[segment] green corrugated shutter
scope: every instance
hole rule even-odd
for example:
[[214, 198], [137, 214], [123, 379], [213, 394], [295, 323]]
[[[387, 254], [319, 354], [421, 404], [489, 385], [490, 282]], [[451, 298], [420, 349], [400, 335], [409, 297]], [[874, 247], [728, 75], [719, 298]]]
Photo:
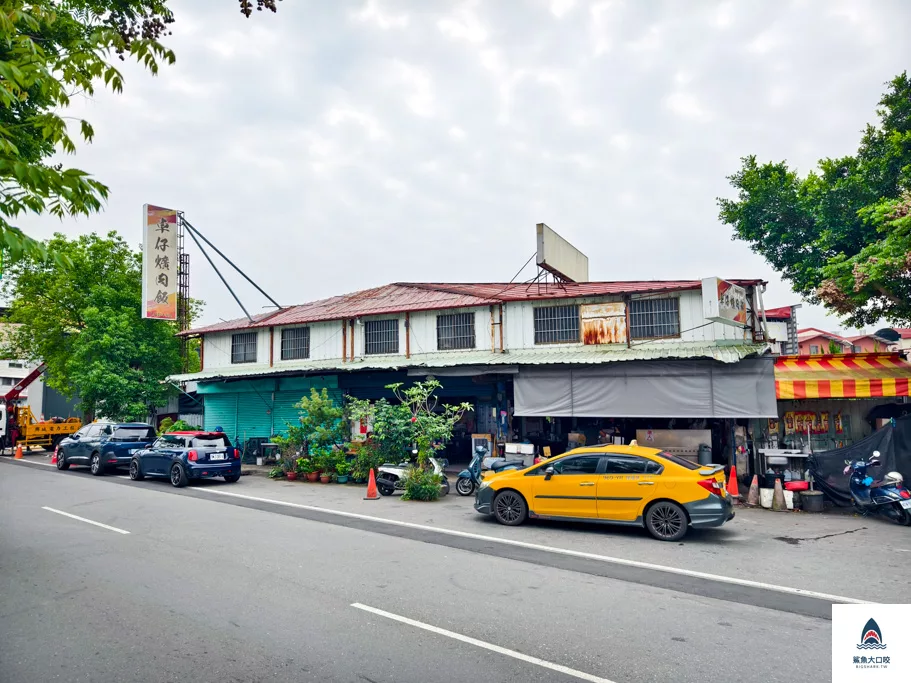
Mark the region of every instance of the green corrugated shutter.
[[272, 391], [265, 392], [247, 392], [237, 394], [238, 406], [237, 432], [236, 439], [238, 443], [245, 443], [248, 439], [256, 437], [270, 437], [272, 432]]
[[233, 442], [235, 438], [237, 414], [237, 394], [204, 394], [204, 428], [211, 431], [220, 426]]

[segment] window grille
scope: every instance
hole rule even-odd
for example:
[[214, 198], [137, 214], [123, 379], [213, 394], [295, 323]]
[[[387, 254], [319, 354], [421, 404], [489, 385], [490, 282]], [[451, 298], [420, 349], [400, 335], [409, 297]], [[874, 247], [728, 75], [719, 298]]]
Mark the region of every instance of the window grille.
[[250, 332], [248, 333], [241, 333], [232, 335], [231, 361], [233, 364], [240, 363], [252, 363], [257, 361], [257, 332]]
[[475, 313], [458, 313], [458, 314], [437, 315], [437, 350], [471, 349], [475, 348]]
[[679, 298], [661, 298], [659, 299], [634, 299], [630, 301], [630, 339], [638, 339], [676, 337], [680, 335], [679, 311]]
[[575, 343], [579, 341], [579, 309], [577, 305], [562, 305], [564, 306], [540, 307], [534, 309], [534, 344], [563, 343]]
[[365, 322], [365, 354], [397, 354], [399, 350], [399, 319], [390, 320], [374, 320]]
[[302, 327], [296, 328], [283, 329], [281, 335], [281, 360], [305, 359], [309, 358], [310, 352], [310, 327]]

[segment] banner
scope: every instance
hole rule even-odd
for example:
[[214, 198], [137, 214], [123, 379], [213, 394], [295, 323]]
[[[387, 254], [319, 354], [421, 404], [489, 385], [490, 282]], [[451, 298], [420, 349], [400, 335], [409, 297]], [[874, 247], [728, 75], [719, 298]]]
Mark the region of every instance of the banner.
[[178, 276], [178, 252], [177, 247], [178, 211], [146, 204], [143, 208], [142, 298], [143, 302], [142, 318], [169, 320], [177, 320]]

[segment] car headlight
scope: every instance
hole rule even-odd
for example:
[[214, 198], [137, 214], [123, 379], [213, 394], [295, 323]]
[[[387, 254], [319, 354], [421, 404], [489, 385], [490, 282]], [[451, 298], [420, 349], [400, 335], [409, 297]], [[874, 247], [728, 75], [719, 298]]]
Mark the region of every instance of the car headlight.
[[479, 490], [482, 490], [490, 486], [490, 481], [482, 481], [479, 486]]

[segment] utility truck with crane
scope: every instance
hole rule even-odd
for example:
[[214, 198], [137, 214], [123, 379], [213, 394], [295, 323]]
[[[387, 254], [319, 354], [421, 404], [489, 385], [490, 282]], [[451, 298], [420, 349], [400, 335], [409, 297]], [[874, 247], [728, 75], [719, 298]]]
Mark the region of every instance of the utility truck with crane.
[[[77, 418], [54, 418], [50, 420], [37, 420], [31, 410], [21, 397], [22, 392], [46, 370], [46, 364], [41, 363], [0, 398], [0, 451], [20, 445], [26, 448], [37, 446], [52, 448], [61, 440], [80, 429], [83, 423]], [[18, 433], [14, 445], [13, 436], [14, 430]]]

